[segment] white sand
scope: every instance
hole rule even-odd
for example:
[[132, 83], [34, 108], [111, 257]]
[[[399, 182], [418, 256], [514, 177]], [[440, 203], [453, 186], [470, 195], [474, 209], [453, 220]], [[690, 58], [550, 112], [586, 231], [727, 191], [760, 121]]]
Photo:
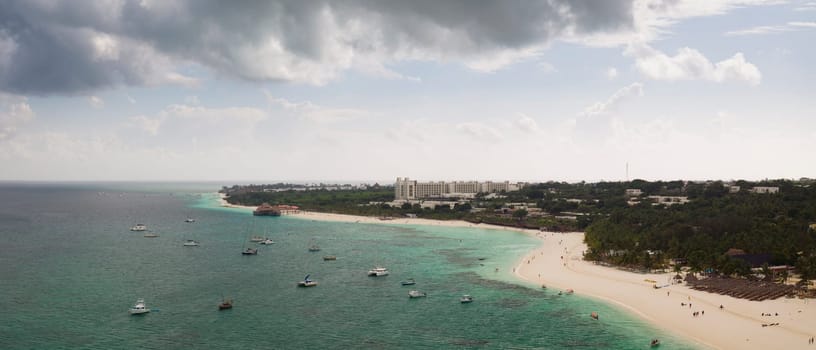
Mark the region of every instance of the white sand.
[[[522, 258], [516, 268], [516, 274], [526, 280], [539, 284], [545, 284], [548, 288], [573, 289], [575, 293], [605, 300], [626, 308], [660, 328], [710, 347], [722, 349], [816, 349], [816, 344], [808, 346], [808, 339], [816, 334], [816, 303], [809, 300], [783, 298], [757, 302], [693, 290], [682, 285], [672, 285], [658, 289], [653, 288], [654, 284], [645, 280], [653, 280], [660, 286], [668, 284], [673, 273], [657, 274], [640, 274], [597, 265], [581, 259], [586, 246], [583, 242], [583, 233], [543, 233], [539, 235], [543, 242], [542, 246]], [[692, 317], [694, 311], [705, 311], [704, 315]], [[778, 314], [778, 316], [761, 316], [762, 313]], [[780, 323], [776, 326], [761, 327], [771, 323]], [[720, 310], [718, 305], [723, 305], [724, 309]], [[587, 310], [588, 317], [593, 310]], [[601, 323], [605, 318], [600, 314]]]
[[[654, 284], [645, 280], [654, 280], [658, 286], [668, 285], [674, 273], [656, 274], [640, 274], [597, 265], [582, 260], [582, 254], [586, 247], [583, 241], [584, 233], [555, 233], [457, 221], [396, 218], [392, 220], [380, 220], [379, 218], [314, 212], [302, 212], [286, 216], [319, 221], [329, 221], [377, 224], [405, 224], [521, 231], [539, 237], [543, 244], [520, 259], [515, 271], [516, 275], [535, 284], [543, 284], [550, 288], [573, 289], [576, 294], [597, 298], [623, 307], [660, 328], [709, 347], [721, 349], [816, 349], [816, 344], [808, 346], [808, 339], [816, 334], [816, 301], [797, 299], [781, 299], [756, 302], [693, 290], [682, 285], [671, 285], [658, 289], [653, 288]], [[221, 206], [252, 210], [256, 207], [230, 205], [222, 198]], [[693, 317], [692, 312], [705, 311], [704, 315]], [[778, 313], [778, 316], [761, 316], [762, 313]], [[772, 323], [780, 323], [776, 326], [761, 327]], [[599, 323], [604, 321], [604, 315], [600, 315]], [[587, 310], [587, 318], [593, 310]]]

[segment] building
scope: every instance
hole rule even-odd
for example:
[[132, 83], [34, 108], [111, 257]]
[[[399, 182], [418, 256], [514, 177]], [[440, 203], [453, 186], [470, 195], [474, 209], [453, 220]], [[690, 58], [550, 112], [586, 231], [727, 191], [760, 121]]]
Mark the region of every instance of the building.
[[652, 200], [654, 205], [665, 205], [684, 204], [689, 202], [688, 197], [684, 196], [648, 196], [648, 199]]
[[638, 189], [626, 189], [625, 191], [625, 195], [628, 196], [639, 196], [642, 194], [642, 190]]
[[524, 183], [510, 183], [509, 181], [499, 182], [456, 181], [450, 182], [439, 181], [435, 182], [420, 182], [406, 178], [397, 177], [395, 184], [395, 200], [405, 200], [429, 198], [454, 197], [472, 197], [477, 193], [493, 193], [517, 191], [523, 187]]
[[753, 187], [750, 191], [751, 193], [766, 194], [775, 194], [779, 192], [779, 187], [768, 187], [756, 186], [758, 187]]

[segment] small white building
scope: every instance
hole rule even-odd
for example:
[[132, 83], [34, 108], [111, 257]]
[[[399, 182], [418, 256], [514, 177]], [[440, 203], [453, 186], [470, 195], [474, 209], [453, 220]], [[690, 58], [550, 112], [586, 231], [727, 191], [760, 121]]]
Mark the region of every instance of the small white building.
[[628, 196], [638, 196], [642, 195], [642, 190], [638, 189], [626, 189], [625, 191], [625, 195]]
[[688, 197], [684, 196], [648, 196], [648, 198], [654, 202], [653, 205], [667, 205], [684, 204], [689, 202]]
[[750, 191], [751, 193], [764, 194], [775, 194], [779, 192], [779, 187], [768, 187], [756, 186], [758, 187], [753, 187]]

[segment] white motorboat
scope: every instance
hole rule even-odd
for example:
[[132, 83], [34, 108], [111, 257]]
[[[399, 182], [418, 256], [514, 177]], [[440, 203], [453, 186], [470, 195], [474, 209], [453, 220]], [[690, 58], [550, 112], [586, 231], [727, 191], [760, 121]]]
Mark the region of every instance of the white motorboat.
[[255, 235], [250, 238], [250, 242], [260, 242], [264, 241], [265, 237]]
[[259, 243], [259, 244], [266, 245], [271, 245], [276, 243], [267, 237], [266, 239], [260, 242]]
[[254, 248], [247, 248], [241, 253], [244, 255], [257, 255], [258, 251], [258, 249]]
[[130, 228], [130, 231], [146, 231], [147, 229], [146, 225], [144, 224], [139, 223]]
[[136, 302], [128, 311], [131, 315], [136, 315], [148, 313], [150, 312], [150, 309], [146, 307], [146, 305], [143, 298], [138, 298]]
[[412, 290], [408, 292], [409, 298], [418, 298], [425, 297], [428, 295], [425, 293], [420, 291], [414, 290]]
[[159, 235], [155, 233], [151, 232], [148, 232], [144, 234], [144, 237], [149, 238], [154, 238], [159, 237]]
[[460, 302], [463, 303], [470, 303], [474, 301], [473, 296], [465, 294], [467, 295], [464, 295], [460, 298]]
[[386, 269], [388, 268], [380, 267], [375, 267], [368, 271], [368, 276], [380, 277], [381, 276], [387, 276], [390, 272]]
[[195, 222], [195, 219], [189, 217], [185, 219], [186, 224], [187, 223], [191, 223]]
[[183, 246], [199, 246], [199, 243], [197, 241], [193, 240], [187, 240], [184, 244], [183, 242]]

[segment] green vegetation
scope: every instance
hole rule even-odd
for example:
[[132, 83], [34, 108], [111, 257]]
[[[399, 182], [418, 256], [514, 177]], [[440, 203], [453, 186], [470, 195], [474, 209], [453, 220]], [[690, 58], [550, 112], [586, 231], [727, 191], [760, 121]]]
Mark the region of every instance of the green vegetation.
[[[551, 182], [528, 185], [519, 191], [492, 195], [481, 193], [471, 200], [461, 200], [452, 206], [425, 207], [418, 202], [390, 204], [394, 197], [392, 186], [374, 186], [349, 190], [293, 190], [294, 185], [276, 184], [279, 192], [252, 191], [240, 186], [225, 189], [232, 204], [257, 205], [262, 203], [298, 205], [305, 210], [369, 216], [390, 217], [416, 216], [421, 218], [445, 220], [457, 219], [474, 222], [562, 231], [585, 230], [588, 247], [585, 258], [636, 268], [664, 268], [669, 259], [683, 259], [693, 271], [714, 271], [726, 275], [749, 275], [752, 265], [745, 259], [737, 259], [723, 253], [733, 248], [743, 251], [747, 256], [758, 257], [771, 265], [795, 265], [805, 279], [816, 279], [816, 228], [809, 226], [816, 223], [816, 185], [809, 181], [794, 181], [782, 180], [754, 183], [739, 181], [730, 185], [740, 186], [741, 190], [734, 194], [721, 182], [647, 181], [635, 180], [630, 182], [568, 183]], [[688, 199], [689, 203], [669, 205], [653, 203], [649, 196], [680, 196]], [[780, 188], [777, 194], [748, 193], [753, 186], [774, 186]], [[641, 190], [639, 195], [625, 196], [627, 188]]]

